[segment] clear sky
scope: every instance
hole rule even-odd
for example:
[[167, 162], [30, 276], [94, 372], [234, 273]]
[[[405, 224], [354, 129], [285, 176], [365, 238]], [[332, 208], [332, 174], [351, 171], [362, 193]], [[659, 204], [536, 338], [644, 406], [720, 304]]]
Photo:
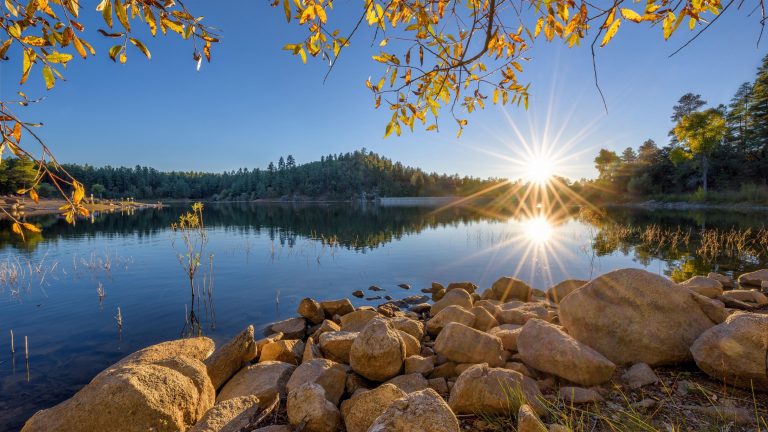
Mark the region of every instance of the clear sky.
[[[368, 76], [379, 76], [381, 69], [369, 58], [372, 52], [367, 39], [353, 40], [353, 47], [342, 57], [328, 81], [322, 84], [327, 65], [318, 60], [305, 65], [282, 49], [283, 44], [300, 40], [300, 32], [264, 1], [227, 0], [211, 1], [191, 0], [186, 5], [222, 31], [222, 43], [214, 49], [213, 60], [196, 73], [190, 47], [176, 37], [145, 39], [154, 57], [149, 62], [133, 49], [126, 65], [113, 64], [105, 53], [110, 43], [94, 33], [90, 38], [99, 52], [99, 57], [72, 61], [65, 75], [69, 79], [46, 93], [38, 69], [23, 89], [31, 98], [49, 93], [44, 103], [20, 113], [30, 120], [46, 123], [40, 132], [62, 161], [117, 166], [147, 165], [164, 170], [196, 170], [213, 171], [262, 167], [284, 155], [293, 154], [298, 163], [313, 161], [325, 154], [352, 151], [363, 147], [404, 163], [433, 171], [482, 176], [518, 177], [520, 167], [504, 158], [517, 156], [522, 148], [513, 124], [528, 143], [543, 143], [566, 159], [560, 173], [573, 178], [595, 176], [592, 160], [600, 147], [621, 151], [628, 146], [638, 147], [647, 137], [666, 144], [672, 104], [686, 91], [699, 92], [710, 104], [727, 103], [741, 82], [752, 79], [762, 57], [767, 53], [765, 40], [758, 48], [759, 16], [747, 17], [749, 10], [730, 10], [689, 47], [671, 59], [667, 57], [692, 34], [681, 28], [670, 41], [664, 42], [659, 29], [625, 23], [609, 46], [598, 51], [598, 67], [609, 110], [606, 114], [593, 82], [589, 47], [567, 49], [558, 43], [537, 42], [521, 79], [532, 83], [530, 109], [490, 107], [469, 117], [469, 127], [458, 141], [448, 116], [441, 120], [446, 129], [438, 134], [420, 132], [382, 139], [389, 110], [375, 110], [364, 82]], [[0, 64], [0, 98], [11, 98], [19, 88], [20, 65], [17, 57]], [[91, 29], [103, 27], [97, 12], [91, 9], [82, 12]], [[357, 10], [359, 1], [336, 1], [336, 11]]]

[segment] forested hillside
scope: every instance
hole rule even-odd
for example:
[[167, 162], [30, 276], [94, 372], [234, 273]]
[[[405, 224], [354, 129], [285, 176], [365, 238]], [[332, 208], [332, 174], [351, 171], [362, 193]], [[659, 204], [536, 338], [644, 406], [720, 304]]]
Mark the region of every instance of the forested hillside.
[[[235, 171], [220, 173], [190, 172], [162, 172], [152, 168], [139, 166], [133, 168], [105, 166], [99, 168], [87, 165], [65, 164], [64, 168], [75, 178], [84, 184], [87, 191], [97, 197], [111, 198], [130, 197], [137, 199], [159, 199], [176, 198], [236, 200], [245, 199], [271, 199], [292, 196], [334, 199], [348, 199], [363, 194], [385, 196], [442, 196], [467, 195], [501, 181], [494, 179], [483, 179], [425, 172], [418, 168], [409, 167], [363, 149], [351, 153], [323, 156], [320, 161], [298, 164], [292, 155], [269, 164], [266, 169], [254, 169], [242, 168]], [[10, 165], [7, 161], [0, 165], [0, 179], [5, 178], [9, 181], [0, 182], [1, 193], [12, 193], [30, 183], [35, 174], [34, 165], [17, 162]], [[41, 196], [55, 195], [52, 185], [42, 184], [39, 190]]]

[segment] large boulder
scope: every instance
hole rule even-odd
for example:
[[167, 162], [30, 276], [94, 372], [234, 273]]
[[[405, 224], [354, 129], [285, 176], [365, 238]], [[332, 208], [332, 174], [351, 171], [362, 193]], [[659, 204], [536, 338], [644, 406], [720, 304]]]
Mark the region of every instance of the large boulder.
[[324, 311], [322, 307], [318, 302], [311, 298], [305, 298], [301, 300], [297, 309], [297, 313], [303, 317], [308, 321], [313, 324], [320, 324], [324, 320], [325, 316]]
[[350, 362], [350, 351], [353, 343], [356, 339], [359, 333], [357, 332], [330, 331], [321, 334], [319, 338], [319, 345], [324, 357], [337, 362], [349, 364]]
[[427, 321], [426, 326], [427, 332], [431, 335], [436, 337], [448, 323], [455, 322], [463, 324], [467, 326], [473, 326], [475, 319], [475, 315], [463, 307], [455, 305], [451, 305], [444, 308]]
[[607, 273], [593, 280], [564, 298], [560, 303], [559, 318], [569, 335], [599, 352], [616, 364], [622, 364], [643, 362], [653, 366], [683, 362], [691, 360], [689, 348], [699, 335], [715, 324], [702, 310], [692, 292], [658, 275], [637, 269], [622, 269]]
[[373, 318], [359, 334], [352, 344], [350, 351], [350, 365], [355, 372], [368, 379], [381, 382], [393, 377], [401, 372], [406, 354], [406, 347], [397, 330], [395, 330], [390, 322], [383, 318]]
[[434, 356], [425, 357], [418, 355], [414, 355], [412, 356], [408, 356], [404, 361], [404, 368], [405, 374], [420, 373], [425, 376], [432, 372], [434, 369]]
[[488, 333], [501, 339], [504, 350], [514, 352], [518, 351], [517, 342], [519, 335], [522, 330], [522, 326], [514, 324], [504, 324], [488, 330]]
[[337, 406], [344, 392], [348, 366], [325, 359], [315, 359], [304, 363], [297, 367], [286, 384], [286, 391], [290, 393], [294, 389], [305, 383], [314, 383], [319, 385], [324, 388], [327, 399]]
[[501, 340], [497, 337], [474, 329], [459, 323], [449, 323], [437, 337], [434, 347], [435, 352], [456, 363], [487, 363], [492, 366], [500, 366], [505, 363], [502, 357], [503, 349]]
[[735, 287], [734, 281], [730, 277], [723, 274], [714, 272], [707, 273], [707, 278], [715, 280], [721, 283], [722, 287], [725, 289], [730, 289]]
[[411, 373], [413, 374], [399, 375], [385, 382], [385, 384], [393, 384], [406, 393], [411, 393], [425, 389], [430, 385], [427, 380], [421, 373]]
[[233, 376], [224, 386], [219, 393], [217, 398], [217, 402], [226, 400], [241, 396], [246, 396], [253, 395], [257, 397], [264, 403], [270, 403], [277, 396], [284, 397], [286, 394], [286, 385], [291, 375], [296, 368], [293, 364], [275, 361], [271, 361], [248, 366]]
[[326, 318], [332, 318], [336, 315], [343, 316], [355, 310], [352, 304], [349, 299], [344, 298], [344, 299], [326, 301], [320, 302], [320, 304], [325, 314]]
[[523, 326], [517, 341], [517, 346], [521, 359], [528, 366], [552, 374], [581, 385], [590, 386], [600, 384], [609, 381], [615, 370], [615, 365], [598, 352], [574, 339], [556, 326], [537, 319], [531, 319]]
[[305, 383], [289, 392], [287, 400], [287, 411], [289, 422], [293, 427], [306, 432], [336, 432], [340, 424], [340, 412], [334, 404], [327, 400], [323, 387], [318, 384], [310, 383]]
[[471, 309], [473, 305], [473, 298], [468, 292], [462, 289], [455, 289], [448, 292], [438, 301], [433, 304], [430, 310], [430, 316], [434, 317], [445, 308], [449, 306], [459, 306], [467, 310]]
[[449, 404], [455, 414], [490, 414], [513, 415], [518, 411], [521, 405], [527, 403], [539, 414], [543, 413], [542, 395], [535, 380], [511, 370], [496, 368], [490, 368], [486, 363], [470, 367], [461, 374], [452, 388], [450, 393]]
[[283, 333], [283, 339], [302, 339], [306, 334], [306, 320], [302, 317], [294, 317], [282, 321], [276, 322], [270, 325], [270, 330], [275, 333]]
[[374, 389], [357, 392], [349, 399], [343, 402], [341, 406], [341, 412], [347, 432], [366, 432], [377, 418], [388, 408], [391, 403], [398, 399], [405, 397], [408, 394], [392, 384], [384, 384]]
[[406, 357], [414, 355], [418, 355], [421, 351], [421, 345], [420, 341], [408, 333], [404, 332], [405, 331], [396, 330], [404, 344], [406, 351]]
[[556, 284], [549, 288], [546, 293], [546, 298], [554, 303], [558, 303], [567, 295], [586, 284], [588, 281], [584, 280], [572, 279], [567, 279]]
[[252, 417], [256, 414], [261, 411], [259, 400], [256, 396], [243, 396], [217, 403], [210, 409], [205, 414], [202, 419], [195, 424], [188, 432], [211, 432], [238, 431], [249, 425]]
[[390, 319], [390, 321], [395, 329], [408, 333], [419, 341], [421, 341], [425, 334], [424, 325], [422, 322], [410, 318], [404, 317], [394, 317]]
[[132, 364], [146, 364], [153, 363], [171, 358], [181, 357], [185, 357], [202, 361], [206, 360], [214, 353], [215, 345], [213, 341], [207, 337], [196, 337], [163, 342], [149, 346], [133, 353], [125, 357], [113, 366]]
[[752, 385], [757, 390], [768, 391], [768, 367], [767, 363], [768, 343], [768, 315], [748, 313], [737, 313], [732, 315], [723, 323], [711, 328], [703, 333], [692, 345], [691, 350], [694, 359], [699, 368], [712, 377], [723, 381], [727, 384], [750, 389]]
[[486, 299], [494, 299], [504, 302], [512, 300], [527, 301], [531, 298], [532, 290], [530, 286], [525, 282], [510, 276], [506, 276], [500, 278], [492, 284], [492, 287], [484, 293], [483, 298]]
[[474, 322], [470, 325], [474, 328], [480, 331], [484, 331], [486, 332], [492, 328], [498, 326], [499, 324], [492, 313], [485, 308], [484, 307], [474, 306], [470, 312], [474, 315]]
[[[26, 432], [116, 431], [135, 432], [151, 430], [161, 432], [185, 431], [195, 424], [214, 403], [215, 390], [210, 380], [205, 364], [199, 359], [182, 356], [162, 358], [163, 349], [186, 344], [166, 344], [163, 348], [145, 349], [142, 356], [135, 356], [129, 361], [122, 361], [99, 374], [71, 398], [51, 408], [39, 411], [27, 421], [22, 430]], [[199, 351], [194, 348], [186, 352], [204, 354], [205, 350]]]
[[763, 306], [768, 305], [768, 296], [767, 296], [756, 290], [730, 290], [723, 293], [722, 296], [727, 299], [732, 299], [737, 300], [742, 302], [751, 303], [759, 307]]
[[243, 367], [257, 356], [257, 349], [254, 337], [254, 327], [250, 325], [238, 335], [213, 353], [213, 355], [205, 360], [205, 363], [214, 388], [218, 389], [232, 376]]
[[768, 281], [768, 269], [761, 269], [756, 271], [748, 273], [742, 274], [738, 279], [739, 284], [747, 286], [751, 286], [760, 287], [763, 281]]
[[679, 284], [680, 285], [703, 296], [710, 298], [716, 298], [723, 294], [723, 287], [722, 283], [714, 279], [702, 276], [695, 276]]
[[411, 393], [404, 397], [393, 402], [374, 422], [367, 432], [459, 432], [460, 428], [458, 420], [446, 403], [435, 391], [430, 388], [422, 391]]

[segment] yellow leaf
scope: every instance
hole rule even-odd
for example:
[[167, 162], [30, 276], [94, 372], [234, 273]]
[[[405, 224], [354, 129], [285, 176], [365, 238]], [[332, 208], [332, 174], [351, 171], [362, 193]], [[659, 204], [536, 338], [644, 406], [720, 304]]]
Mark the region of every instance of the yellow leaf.
[[42, 230], [38, 227], [30, 223], [25, 223], [24, 222], [23, 227], [29, 231], [38, 233]]
[[34, 189], [30, 189], [29, 194], [30, 198], [36, 203], [39, 203], [39, 198], [38, 194]]
[[82, 201], [83, 197], [84, 199], [85, 191], [81, 183], [80, 183], [76, 181], [73, 184], [74, 191], [73, 192], [73, 199], [74, 204], [78, 204]]
[[115, 12], [120, 22], [126, 31], [130, 32], [130, 24], [128, 19], [126, 10], [124, 6], [120, 0], [114, 0], [114, 6]]
[[602, 47], [604, 46], [614, 37], [618, 30], [621, 23], [621, 19], [616, 19], [610, 26], [607, 31], [602, 41], [600, 46]]
[[14, 222], [12, 225], [12, 231], [23, 238], [21, 239], [24, 240], [24, 236], [21, 226], [18, 222]]
[[53, 74], [53, 72], [50, 66], [46, 65], [45, 65], [43, 69], [43, 76], [45, 81], [46, 87], [49, 90], [54, 87], [55, 83], [55, 78]]
[[628, 8], [622, 8], [621, 11], [622, 16], [626, 19], [630, 21], [638, 23], [642, 20], [642, 16], [633, 10]]

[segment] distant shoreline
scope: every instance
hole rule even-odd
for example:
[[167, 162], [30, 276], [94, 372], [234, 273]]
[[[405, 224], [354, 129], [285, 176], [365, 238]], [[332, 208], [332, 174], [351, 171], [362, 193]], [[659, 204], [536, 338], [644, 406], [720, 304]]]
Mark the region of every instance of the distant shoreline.
[[768, 211], [768, 205], [761, 205], [746, 203], [694, 203], [678, 201], [672, 202], [668, 202], [649, 200], [650, 201], [638, 202], [616, 203], [607, 203], [606, 206], [611, 207], [615, 207], [638, 208], [654, 210], [715, 210], [738, 211]]

